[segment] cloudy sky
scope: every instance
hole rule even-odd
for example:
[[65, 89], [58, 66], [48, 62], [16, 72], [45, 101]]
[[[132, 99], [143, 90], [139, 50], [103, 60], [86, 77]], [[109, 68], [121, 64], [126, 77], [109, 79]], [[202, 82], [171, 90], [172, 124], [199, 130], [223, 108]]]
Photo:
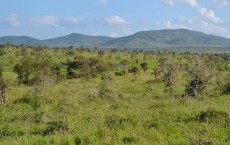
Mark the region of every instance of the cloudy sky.
[[49, 38], [66, 35], [72, 33], [79, 33], [91, 35], [102, 35], [115, 37], [119, 37], [129, 35], [139, 31], [182, 28], [200, 31], [205, 33], [218, 35], [230, 38], [230, 0], [0, 0], [1, 9], [0, 12], [0, 36], [7, 36], [11, 35], [24, 36], [29, 36], [41, 39]]

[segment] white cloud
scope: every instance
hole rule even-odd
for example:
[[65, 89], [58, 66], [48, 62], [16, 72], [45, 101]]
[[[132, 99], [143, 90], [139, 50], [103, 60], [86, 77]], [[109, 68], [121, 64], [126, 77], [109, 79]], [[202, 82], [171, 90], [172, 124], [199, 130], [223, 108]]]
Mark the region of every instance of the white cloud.
[[216, 7], [225, 8], [230, 7], [230, 3], [228, 1], [224, 0], [213, 0], [213, 6]]
[[118, 34], [115, 32], [113, 32], [108, 36], [113, 37], [118, 37]]
[[102, 19], [101, 20], [102, 23], [107, 26], [117, 26], [129, 24], [129, 22], [123, 18], [117, 15], [112, 15], [114, 16], [109, 16], [105, 17]]
[[200, 23], [202, 24], [202, 25], [205, 29], [206, 30], [210, 32], [224, 33], [228, 31], [227, 30], [226, 28], [222, 26], [218, 26], [204, 21]]
[[199, 2], [198, 4], [197, 0], [161, 0], [168, 5], [173, 6], [174, 6], [181, 3], [184, 4], [188, 5], [192, 7], [198, 7], [199, 6]]
[[79, 17], [66, 17], [62, 19], [62, 25], [66, 26], [75, 27], [85, 27], [86, 25], [83, 19]]
[[19, 20], [15, 15], [12, 15], [10, 16], [5, 19], [5, 23], [10, 26], [13, 27], [18, 27], [22, 26], [21, 22]]
[[194, 22], [190, 19], [188, 19], [184, 17], [178, 17], [178, 21], [185, 23], [193, 24], [192, 23]]
[[39, 22], [44, 25], [55, 28], [56, 27], [58, 27], [58, 21], [56, 17], [52, 16], [45, 16], [37, 18], [38, 22]]
[[198, 11], [201, 16], [207, 19], [212, 22], [216, 23], [220, 23], [223, 22], [223, 19], [220, 18], [216, 16], [213, 10], [211, 10], [213, 9], [209, 10], [206, 8], [199, 8], [199, 10]]
[[122, 32], [126, 34], [132, 34], [133, 32], [127, 29], [122, 29]]
[[169, 21], [164, 22], [164, 26], [168, 29], [191, 29], [181, 24], [172, 24], [172, 22], [168, 20]]

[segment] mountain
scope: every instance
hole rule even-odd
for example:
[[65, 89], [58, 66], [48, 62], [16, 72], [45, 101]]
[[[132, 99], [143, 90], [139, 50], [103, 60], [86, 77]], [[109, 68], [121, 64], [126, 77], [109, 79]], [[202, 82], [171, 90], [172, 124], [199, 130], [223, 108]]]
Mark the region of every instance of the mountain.
[[95, 46], [109, 41], [113, 39], [112, 37], [100, 36], [92, 36], [75, 33], [72, 33], [72, 34], [65, 36], [49, 39], [43, 41], [43, 44], [50, 46], [71, 46], [69, 45], [78, 46]]
[[144, 49], [159, 48], [187, 48], [191, 47], [195, 48], [216, 47], [221, 48], [223, 47], [230, 48], [230, 39], [214, 35], [208, 35], [201, 32], [184, 29], [167, 29], [163, 30], [142, 31], [125, 37], [115, 38], [103, 36], [94, 36], [86, 35], [75, 33], [60, 37], [50, 39], [42, 40], [37, 39], [25, 36], [14, 36], [0, 37], [0, 43], [24, 44], [25, 45], [44, 45], [53, 47], [54, 46], [68, 46], [72, 45], [76, 47], [84, 46], [88, 47], [111, 48], [140, 48]]
[[114, 48], [114, 47], [119, 48], [156, 48], [177, 47], [230, 47], [230, 39], [225, 38], [223, 37], [212, 35], [208, 35], [201, 32], [193, 31], [185, 29], [167, 29], [165, 30], [158, 30], [146, 31], [138, 32], [132, 35], [115, 39], [114, 39], [103, 44], [101, 47]]

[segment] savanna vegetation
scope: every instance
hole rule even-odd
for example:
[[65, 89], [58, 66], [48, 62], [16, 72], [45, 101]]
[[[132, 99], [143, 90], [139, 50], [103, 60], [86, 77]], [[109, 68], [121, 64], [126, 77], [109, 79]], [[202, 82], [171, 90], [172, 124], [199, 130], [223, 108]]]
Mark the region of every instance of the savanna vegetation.
[[57, 144], [64, 145], [85, 145], [89, 144], [104, 145], [116, 144], [175, 145], [226, 145], [230, 144], [230, 54], [184, 53], [160, 52], [137, 50], [130, 51], [126, 49], [121, 50], [115, 49], [108, 51], [93, 49], [68, 47], [58, 48], [50, 48], [38, 46], [29, 46], [5, 44], [0, 46], [0, 144], [27, 145]]

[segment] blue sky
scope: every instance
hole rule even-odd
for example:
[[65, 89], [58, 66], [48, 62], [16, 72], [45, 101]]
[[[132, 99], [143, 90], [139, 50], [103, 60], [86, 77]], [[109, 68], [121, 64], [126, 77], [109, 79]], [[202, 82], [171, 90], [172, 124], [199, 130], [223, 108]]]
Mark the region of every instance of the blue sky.
[[0, 0], [1, 9], [0, 18], [0, 36], [7, 36], [11, 35], [22, 36], [29, 36], [41, 39], [53, 38], [54, 37], [66, 35], [72, 33], [79, 33], [91, 35], [100, 35], [116, 37], [120, 37], [132, 34], [139, 31], [184, 28], [203, 32], [209, 34], [214, 34], [230, 38], [230, 0]]

